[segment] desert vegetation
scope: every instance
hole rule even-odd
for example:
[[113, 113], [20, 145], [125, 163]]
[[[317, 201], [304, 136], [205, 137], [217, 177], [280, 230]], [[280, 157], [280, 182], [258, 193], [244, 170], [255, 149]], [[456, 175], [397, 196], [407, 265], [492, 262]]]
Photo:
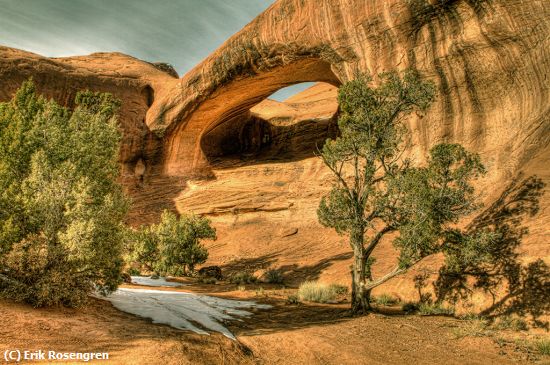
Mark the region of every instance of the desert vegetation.
[[164, 211], [158, 224], [143, 226], [130, 232], [128, 240], [127, 255], [127, 260], [140, 266], [146, 271], [164, 275], [186, 275], [194, 272], [196, 265], [204, 263], [208, 257], [208, 252], [200, 241], [204, 239], [216, 239], [216, 232], [208, 219], [194, 215], [182, 215], [178, 217], [169, 211]]
[[64, 305], [69, 306], [80, 306], [86, 302], [90, 294], [98, 292], [105, 295], [114, 291], [122, 281], [122, 270], [125, 265], [130, 265], [129, 274], [143, 272], [178, 275], [194, 271], [195, 265], [205, 262], [209, 254], [199, 240], [216, 238], [215, 230], [207, 219], [192, 215], [177, 216], [167, 211], [163, 213], [159, 223], [134, 229], [127, 227], [123, 222], [130, 203], [117, 181], [119, 174], [118, 155], [121, 136], [116, 116], [120, 102], [108, 93], [77, 92], [74, 111], [38, 95], [32, 80], [24, 83], [11, 101], [0, 104], [0, 266], [0, 296], [38, 306]]
[[77, 94], [74, 111], [38, 95], [32, 81], [26, 81], [11, 100], [0, 105], [0, 296], [41, 306], [61, 304], [69, 306], [78, 306], [86, 302], [89, 294], [97, 290], [104, 294], [111, 292], [119, 285], [123, 265], [122, 252], [125, 229], [123, 222], [129, 203], [116, 179], [119, 173], [118, 158], [120, 135], [115, 114], [120, 103], [109, 94], [82, 92]]
[[344, 286], [336, 284], [329, 284], [313, 281], [306, 281], [300, 285], [297, 293], [297, 297], [302, 301], [306, 301], [322, 303], [326, 303], [335, 302], [339, 295], [343, 295], [347, 293], [348, 288]]
[[256, 283], [259, 279], [251, 273], [244, 271], [240, 271], [242, 272], [237, 272], [229, 276], [228, 280], [230, 283], [239, 285]]
[[[472, 181], [486, 172], [479, 156], [466, 150], [459, 144], [439, 144], [431, 148], [429, 158], [424, 166], [414, 166], [403, 154], [407, 139], [407, 130], [403, 123], [407, 115], [413, 112], [425, 113], [436, 96], [433, 84], [421, 80], [418, 73], [410, 70], [403, 73], [391, 72], [378, 75], [379, 85], [373, 87], [371, 77], [361, 76], [341, 86], [338, 96], [341, 112], [338, 122], [341, 137], [326, 142], [319, 156], [334, 175], [334, 185], [329, 194], [322, 198], [318, 210], [319, 221], [325, 226], [334, 228], [339, 234], [347, 234], [353, 254], [352, 285], [352, 312], [365, 314], [370, 308], [370, 293], [372, 289], [403, 273], [426, 257], [438, 253], [444, 253], [448, 266], [457, 266], [464, 262], [483, 261], [489, 257], [483, 254], [498, 234], [487, 230], [468, 233], [455, 227], [459, 220], [480, 206], [476, 201]], [[383, 237], [397, 233], [392, 243], [399, 253], [397, 266], [385, 275], [373, 278], [371, 268], [376, 259], [371, 255]]]

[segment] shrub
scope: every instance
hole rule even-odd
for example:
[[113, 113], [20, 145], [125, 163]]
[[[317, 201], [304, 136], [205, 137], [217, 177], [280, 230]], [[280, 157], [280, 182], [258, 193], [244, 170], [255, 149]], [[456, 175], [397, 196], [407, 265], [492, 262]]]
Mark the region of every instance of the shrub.
[[139, 264], [148, 270], [166, 275], [187, 275], [188, 269], [193, 272], [195, 265], [204, 263], [208, 257], [208, 250], [199, 242], [203, 239], [216, 239], [216, 230], [212, 228], [208, 219], [193, 215], [182, 215], [178, 217], [166, 210], [162, 214], [160, 224], [141, 227], [133, 232], [132, 242], [128, 249], [128, 259]]
[[454, 313], [454, 308], [450, 307], [445, 307], [438, 303], [421, 303], [418, 308], [418, 310], [419, 314], [424, 315], [453, 315]]
[[393, 297], [387, 294], [383, 294], [374, 298], [374, 302], [379, 305], [388, 306], [390, 306], [398, 303], [399, 301], [399, 299]]
[[256, 283], [258, 281], [257, 277], [256, 277], [250, 273], [246, 272], [239, 272], [234, 274], [229, 277], [229, 281], [230, 283], [239, 285]]
[[140, 276], [141, 274], [140, 270], [136, 268], [132, 267], [128, 269], [127, 272], [130, 276]]
[[339, 284], [331, 284], [331, 286], [335, 291], [337, 294], [338, 295], [343, 295], [347, 294], [349, 289], [348, 288], [347, 286]]
[[460, 338], [468, 336], [473, 337], [480, 337], [488, 335], [490, 333], [489, 329], [489, 323], [486, 319], [482, 319], [478, 317], [479, 318], [467, 320], [458, 327], [452, 330], [452, 331], [456, 338]]
[[497, 320], [493, 326], [494, 329], [501, 330], [526, 331], [528, 328], [527, 322], [521, 318], [516, 318], [509, 316], [503, 316]]
[[276, 284], [281, 284], [285, 281], [284, 280], [283, 276], [280, 270], [272, 269], [270, 269], [265, 272], [264, 276], [267, 283]]
[[535, 347], [536, 347], [540, 354], [545, 355], [550, 355], [550, 339], [543, 339], [541, 340], [540, 340], [535, 343]]
[[37, 95], [34, 84], [29, 81], [24, 83], [10, 102], [0, 104], [0, 268], [0, 296], [38, 306], [59, 305], [78, 306], [86, 302], [89, 294], [97, 290], [103, 294], [114, 291], [122, 280], [122, 248], [126, 231], [123, 222], [129, 204], [117, 180], [119, 173], [118, 154], [121, 137], [115, 113], [120, 103], [109, 94], [82, 92], [77, 94], [74, 110], [70, 110]]
[[325, 303], [335, 301], [338, 295], [345, 293], [347, 291], [347, 287], [339, 285], [333, 284], [328, 284], [312, 281], [306, 281], [299, 286], [298, 293], [298, 298], [301, 300], [321, 303]]
[[289, 295], [287, 298], [287, 304], [299, 304], [300, 302], [299, 297], [296, 295]]
[[217, 282], [216, 278], [210, 277], [199, 277], [197, 280], [198, 283], [209, 284], [216, 284]]

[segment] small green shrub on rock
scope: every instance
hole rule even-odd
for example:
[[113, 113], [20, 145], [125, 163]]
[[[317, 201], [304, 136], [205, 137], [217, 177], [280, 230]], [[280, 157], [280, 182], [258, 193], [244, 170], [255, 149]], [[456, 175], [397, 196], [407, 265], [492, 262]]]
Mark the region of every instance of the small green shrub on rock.
[[272, 269], [270, 269], [265, 272], [264, 276], [265, 280], [267, 283], [276, 284], [281, 284], [284, 282], [284, 278], [280, 270]]
[[229, 277], [229, 281], [230, 283], [239, 285], [256, 283], [258, 281], [257, 277], [256, 277], [250, 273], [246, 272], [239, 272], [234, 274]]

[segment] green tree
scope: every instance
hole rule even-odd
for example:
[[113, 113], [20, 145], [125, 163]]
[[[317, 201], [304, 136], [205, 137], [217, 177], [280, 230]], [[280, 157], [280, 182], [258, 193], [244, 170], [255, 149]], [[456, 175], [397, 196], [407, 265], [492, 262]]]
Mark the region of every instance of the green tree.
[[128, 202], [116, 180], [119, 174], [118, 153], [121, 136], [115, 114], [119, 104], [111, 95], [88, 92], [78, 93], [74, 112], [36, 94], [35, 85], [30, 81], [24, 83], [11, 101], [0, 105], [0, 296], [31, 303], [36, 306], [60, 304], [77, 307], [85, 302], [89, 293], [97, 290], [105, 294], [116, 289], [119, 284], [122, 264], [121, 250], [124, 233], [123, 219], [128, 207]]
[[[324, 163], [334, 173], [335, 181], [332, 190], [321, 200], [318, 210], [319, 221], [325, 226], [334, 228], [339, 234], [347, 234], [353, 254], [352, 279], [352, 313], [364, 313], [370, 309], [370, 291], [375, 287], [404, 272], [424, 258], [437, 252], [444, 252], [450, 237], [455, 243], [458, 236], [457, 228], [451, 228], [460, 218], [476, 209], [474, 191], [470, 181], [485, 172], [478, 156], [470, 153], [458, 144], [440, 144], [432, 148], [425, 167], [412, 167], [409, 160], [402, 157], [405, 147], [404, 142], [407, 131], [403, 121], [409, 113], [426, 111], [434, 98], [435, 90], [432, 83], [421, 81], [417, 73], [409, 70], [400, 76], [396, 71], [379, 75], [379, 87], [370, 87], [371, 78], [361, 76], [343, 85], [339, 91], [338, 98], [341, 113], [338, 120], [341, 137], [326, 142], [320, 155]], [[393, 244], [399, 252], [398, 263], [394, 269], [381, 277], [373, 278], [371, 267], [375, 260], [372, 254], [383, 238], [393, 233]], [[490, 234], [482, 234], [477, 237], [469, 237], [470, 243], [474, 241], [491, 239]]]
[[178, 217], [166, 210], [162, 214], [160, 224], [142, 227], [135, 231], [134, 241], [130, 248], [130, 260], [140, 263], [147, 269], [158, 273], [175, 275], [187, 273], [187, 269], [194, 271], [195, 265], [204, 263], [208, 257], [208, 250], [199, 242], [203, 239], [216, 239], [216, 232], [208, 219], [194, 215], [182, 215]]

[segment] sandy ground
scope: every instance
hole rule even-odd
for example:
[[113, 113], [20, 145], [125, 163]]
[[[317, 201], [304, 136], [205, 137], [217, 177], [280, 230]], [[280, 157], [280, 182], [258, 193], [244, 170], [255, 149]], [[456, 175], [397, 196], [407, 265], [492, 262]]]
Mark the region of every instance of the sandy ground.
[[0, 348], [2, 355], [6, 349], [46, 350], [89, 352], [109, 352], [109, 362], [98, 361], [90, 363], [128, 364], [435, 364], [550, 364], [550, 358], [537, 355], [527, 348], [518, 345], [518, 339], [530, 337], [528, 333], [505, 333], [490, 337], [466, 337], [457, 339], [452, 330], [463, 326], [465, 322], [450, 317], [407, 315], [400, 314], [396, 307], [361, 317], [349, 317], [346, 303], [330, 305], [308, 304], [288, 305], [284, 299], [290, 290], [266, 290], [260, 293], [250, 286], [244, 290], [236, 290], [232, 285], [202, 285], [185, 289], [236, 299], [251, 299], [275, 306], [269, 310], [256, 310], [253, 316], [245, 320], [228, 323], [228, 328], [238, 337], [238, 343], [216, 333], [206, 336], [178, 330], [118, 311], [108, 302], [94, 298], [87, 307], [79, 309], [56, 308], [36, 309], [29, 306], [0, 301], [0, 316], [3, 321], [0, 331]]

